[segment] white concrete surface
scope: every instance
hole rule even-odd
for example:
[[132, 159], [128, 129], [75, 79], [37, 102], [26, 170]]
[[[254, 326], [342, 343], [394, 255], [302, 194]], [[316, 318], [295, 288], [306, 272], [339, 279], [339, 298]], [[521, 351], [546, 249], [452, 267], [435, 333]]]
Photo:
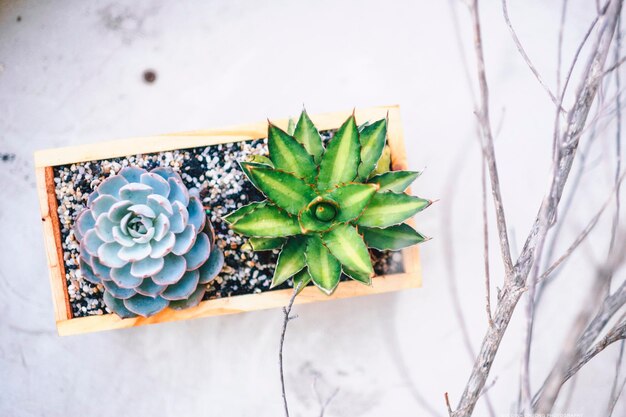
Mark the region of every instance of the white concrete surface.
[[[322, 395], [340, 389], [325, 416], [427, 416], [418, 396], [444, 416], [443, 392], [448, 391], [453, 401], [461, 394], [471, 367], [452, 308], [447, 267], [453, 261], [464, 312], [476, 350], [486, 327], [482, 276], [479, 161], [471, 99], [455, 39], [448, 1], [184, 1], [0, 1], [0, 153], [16, 156], [0, 163], [0, 416], [282, 416], [277, 360], [281, 313], [277, 310], [62, 338], [55, 334], [33, 173], [32, 152], [36, 149], [85, 143], [114, 138], [220, 126], [296, 114], [304, 102], [311, 113], [390, 103], [401, 104], [412, 169], [428, 168], [414, 187], [415, 193], [442, 200], [417, 218], [420, 230], [435, 239], [423, 246], [424, 288], [395, 294], [298, 307], [299, 318], [290, 325], [285, 352], [288, 390], [294, 416], [317, 416], [318, 408], [311, 385], [315, 377]], [[546, 185], [553, 118], [551, 104], [518, 55], [504, 25], [498, 1], [485, 1], [482, 13], [494, 124], [501, 124], [497, 145], [505, 203], [516, 253], [522, 245]], [[594, 261], [604, 256], [608, 216], [546, 295], [537, 321], [532, 370], [533, 387], [537, 388], [554, 360], [562, 340], [587, 291]], [[510, 13], [530, 54], [551, 87], [555, 81], [557, 25], [561, 1], [511, 2]], [[582, 187], [564, 230], [567, 245], [602, 203], [611, 189], [613, 126], [608, 126], [592, 149]], [[597, 358], [579, 375], [572, 403], [566, 411], [590, 417], [604, 415], [617, 352], [616, 345]], [[522, 338], [521, 314], [515, 315], [491, 374], [498, 380], [490, 392], [497, 416], [507, 416], [516, 398]], [[568, 63], [591, 18], [594, 1], [571, 0], [563, 55]], [[462, 42], [469, 48], [471, 39], [465, 8], [459, 7]], [[495, 238], [492, 242], [493, 277], [499, 280], [501, 268]], [[142, 82], [142, 71], [153, 68], [159, 76], [152, 86]], [[445, 256], [444, 241], [452, 240], [454, 256]], [[474, 415], [487, 415], [482, 401]], [[624, 399], [614, 415], [626, 413]], [[449, 238], [444, 225], [451, 224]]]

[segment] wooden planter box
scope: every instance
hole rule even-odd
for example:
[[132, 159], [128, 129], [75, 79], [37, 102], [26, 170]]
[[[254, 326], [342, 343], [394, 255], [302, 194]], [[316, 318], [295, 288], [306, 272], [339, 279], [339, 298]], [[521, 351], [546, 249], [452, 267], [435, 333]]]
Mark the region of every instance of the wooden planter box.
[[[121, 319], [115, 314], [98, 315], [73, 318], [68, 294], [55, 189], [53, 166], [145, 153], [149, 153], [265, 138], [267, 134], [267, 121], [228, 128], [197, 131], [120, 140], [102, 143], [39, 151], [35, 153], [35, 161], [38, 195], [40, 201], [46, 252], [49, 269], [57, 329], [60, 335], [67, 335], [137, 326], [149, 324], [244, 312], [285, 306], [293, 293], [291, 289], [268, 291], [257, 294], [248, 294], [203, 301], [196, 307], [180, 311], [166, 309], [153, 317]], [[341, 282], [331, 297], [324, 294], [314, 286], [306, 287], [295, 300], [295, 304], [301, 304], [396, 291], [421, 286], [421, 275], [418, 246], [414, 246], [403, 250], [404, 273], [374, 277], [371, 287], [352, 280]], [[356, 110], [357, 121], [377, 120], [389, 116], [388, 140], [391, 150], [393, 170], [408, 169], [399, 106], [385, 106]], [[337, 129], [352, 111], [344, 111], [310, 116], [319, 130]], [[272, 121], [282, 129], [287, 129], [288, 119]]]

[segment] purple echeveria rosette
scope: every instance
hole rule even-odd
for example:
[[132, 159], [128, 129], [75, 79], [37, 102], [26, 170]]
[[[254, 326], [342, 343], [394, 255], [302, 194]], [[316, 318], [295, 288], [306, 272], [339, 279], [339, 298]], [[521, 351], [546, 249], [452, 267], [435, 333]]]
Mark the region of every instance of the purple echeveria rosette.
[[118, 174], [105, 179], [88, 198], [88, 207], [79, 214], [74, 229], [75, 234], [80, 244], [80, 268], [83, 278], [90, 282], [104, 285], [104, 303], [114, 312], [123, 318], [139, 316], [149, 317], [168, 307], [180, 309], [196, 306], [202, 299], [206, 290], [206, 284], [217, 276], [224, 264], [223, 254], [215, 244], [213, 229], [196, 192], [188, 190], [177, 173], [169, 168], [156, 168], [149, 172], [144, 169], [133, 167], [125, 167]]

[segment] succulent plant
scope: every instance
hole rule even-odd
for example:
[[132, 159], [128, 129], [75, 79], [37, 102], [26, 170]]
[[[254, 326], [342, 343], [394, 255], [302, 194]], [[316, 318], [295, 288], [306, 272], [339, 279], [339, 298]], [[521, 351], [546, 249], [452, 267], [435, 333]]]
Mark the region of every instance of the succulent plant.
[[179, 175], [169, 168], [156, 168], [149, 172], [141, 168], [125, 167], [117, 174], [107, 178], [89, 196], [87, 206], [77, 217], [74, 232], [80, 244], [79, 266], [83, 278], [95, 284], [102, 284], [104, 288], [104, 302], [111, 310], [122, 318], [138, 316], [149, 317], [168, 307], [175, 309], [182, 309], [197, 305], [201, 300], [206, 290], [206, 285], [221, 271], [224, 261], [223, 254], [215, 244], [215, 235], [197, 193], [186, 188]]
[[294, 128], [290, 122], [289, 134], [270, 122], [268, 129], [269, 157], [259, 156], [240, 162], [243, 171], [254, 185], [266, 196], [267, 200], [246, 205], [231, 213], [224, 218], [236, 232], [249, 237], [249, 243], [254, 250], [281, 249], [272, 281], [273, 288], [291, 278], [302, 288], [311, 281], [325, 293], [331, 294], [337, 286], [343, 273], [353, 279], [369, 285], [374, 272], [368, 247], [380, 250], [397, 250], [424, 241], [425, 237], [403, 222], [428, 206], [432, 201], [405, 194], [406, 188], [419, 176], [419, 172], [403, 171], [390, 171], [390, 153], [386, 142], [388, 120], [384, 119], [358, 126], [354, 114], [345, 121], [325, 147], [318, 131], [304, 110]]

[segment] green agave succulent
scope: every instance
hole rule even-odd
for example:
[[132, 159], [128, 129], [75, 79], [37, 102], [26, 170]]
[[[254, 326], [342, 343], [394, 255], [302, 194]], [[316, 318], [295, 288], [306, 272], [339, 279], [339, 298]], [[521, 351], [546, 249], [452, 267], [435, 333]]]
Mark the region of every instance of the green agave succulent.
[[385, 119], [358, 126], [354, 114], [346, 119], [325, 148], [319, 133], [304, 109], [295, 127], [290, 123], [289, 134], [269, 122], [268, 131], [269, 158], [261, 156], [239, 164], [250, 181], [266, 196], [267, 200], [246, 205], [224, 217], [234, 231], [250, 238], [249, 242], [253, 249], [259, 251], [281, 248], [271, 286], [278, 286], [290, 278], [302, 288], [312, 280], [316, 286], [330, 295], [339, 283], [342, 272], [353, 279], [369, 285], [374, 272], [368, 248], [383, 250], [396, 250], [425, 241], [425, 237], [403, 222], [431, 204], [429, 200], [405, 194], [406, 188], [419, 176], [419, 172], [403, 171], [389, 171], [390, 153], [386, 145], [387, 123]]
[[196, 193], [187, 189], [178, 174], [168, 168], [156, 168], [149, 172], [140, 168], [128, 167], [103, 181], [89, 197], [86, 209], [78, 215], [73, 232], [80, 244], [80, 270], [83, 278], [95, 284], [102, 284], [104, 288], [104, 302], [111, 310], [122, 318], [140, 316], [149, 317], [168, 307], [182, 309], [197, 305], [201, 300], [206, 290], [206, 284], [218, 275], [224, 263], [223, 253], [215, 244], [215, 237], [212, 226]]

